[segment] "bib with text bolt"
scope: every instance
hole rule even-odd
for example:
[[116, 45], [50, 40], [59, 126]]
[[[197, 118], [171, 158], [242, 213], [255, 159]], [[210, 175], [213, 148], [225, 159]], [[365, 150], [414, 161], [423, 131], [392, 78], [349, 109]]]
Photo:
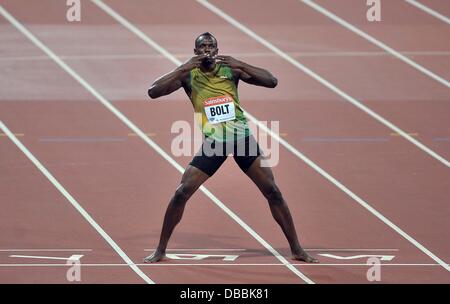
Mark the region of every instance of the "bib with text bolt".
[[231, 97], [227, 95], [209, 98], [203, 102], [205, 113], [209, 122], [212, 124], [215, 124], [235, 119], [235, 108], [234, 101]]

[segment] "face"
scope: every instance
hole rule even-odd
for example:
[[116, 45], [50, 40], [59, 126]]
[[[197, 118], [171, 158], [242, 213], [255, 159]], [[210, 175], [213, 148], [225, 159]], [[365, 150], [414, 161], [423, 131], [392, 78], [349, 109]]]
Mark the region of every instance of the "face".
[[212, 56], [206, 60], [212, 63], [215, 61], [212, 57], [216, 56], [218, 53], [217, 43], [215, 39], [211, 37], [207, 36], [202, 36], [196, 40], [196, 46], [194, 50], [195, 55], [197, 55], [206, 54]]

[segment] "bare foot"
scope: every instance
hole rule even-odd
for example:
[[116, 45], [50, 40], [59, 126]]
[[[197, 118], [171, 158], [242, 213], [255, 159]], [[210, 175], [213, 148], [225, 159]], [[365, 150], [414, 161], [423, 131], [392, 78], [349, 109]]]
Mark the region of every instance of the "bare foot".
[[307, 263], [319, 263], [319, 260], [309, 255], [304, 251], [300, 251], [299, 253], [296, 253], [292, 255], [292, 259], [295, 260], [303, 261]]
[[162, 260], [165, 256], [165, 253], [160, 251], [156, 250], [153, 254], [143, 259], [144, 263], [155, 263]]

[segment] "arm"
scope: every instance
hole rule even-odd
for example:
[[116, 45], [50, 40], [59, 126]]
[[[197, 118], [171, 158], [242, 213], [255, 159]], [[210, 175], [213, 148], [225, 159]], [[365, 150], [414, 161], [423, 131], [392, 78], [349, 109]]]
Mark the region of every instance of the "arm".
[[181, 68], [181, 66], [171, 72], [164, 75], [156, 80], [148, 90], [148, 95], [153, 99], [166, 95], [170, 94], [178, 89], [182, 86], [183, 78], [187, 77], [187, 72]]
[[264, 69], [256, 67], [235, 59], [229, 56], [220, 56], [216, 56], [216, 61], [230, 66], [233, 70], [237, 70], [239, 74], [239, 78], [245, 82], [251, 84], [271, 88], [275, 88], [278, 82], [276, 78], [268, 71]]
[[188, 61], [178, 67], [172, 71], [162, 76], [156, 80], [154, 82], [148, 91], [148, 95], [153, 99], [163, 96], [167, 95], [177, 90], [182, 86], [186, 79], [191, 69], [200, 66], [202, 59], [206, 56], [202, 55], [192, 57], [189, 61]]

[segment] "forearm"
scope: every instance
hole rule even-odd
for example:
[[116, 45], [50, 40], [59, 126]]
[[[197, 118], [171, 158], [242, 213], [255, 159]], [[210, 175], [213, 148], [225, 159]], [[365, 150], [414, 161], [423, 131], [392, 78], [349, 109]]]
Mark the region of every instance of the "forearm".
[[167, 95], [171, 93], [181, 87], [181, 82], [184, 77], [186, 77], [189, 72], [182, 64], [181, 66], [170, 72], [166, 74], [154, 81], [154, 82], [149, 89], [148, 93], [151, 98], [157, 98], [161, 96]]
[[251, 77], [251, 82], [260, 85], [267, 87], [274, 88], [277, 84], [277, 79], [268, 71], [264, 69], [253, 66], [243, 62], [240, 62], [239, 69], [247, 74]]

